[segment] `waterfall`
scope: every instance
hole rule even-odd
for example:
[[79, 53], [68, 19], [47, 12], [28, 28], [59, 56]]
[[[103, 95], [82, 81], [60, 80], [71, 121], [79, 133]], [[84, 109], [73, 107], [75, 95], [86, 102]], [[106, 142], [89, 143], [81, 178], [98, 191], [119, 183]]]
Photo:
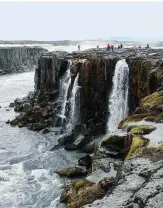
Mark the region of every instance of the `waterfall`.
[[65, 113], [66, 115], [66, 107], [68, 96], [68, 92], [71, 82], [71, 76], [70, 71], [71, 61], [69, 61], [68, 66], [68, 68], [63, 76], [60, 80], [59, 92], [59, 96], [58, 100], [60, 104], [60, 110], [58, 115], [62, 118], [62, 127], [63, 125], [64, 119], [66, 118]]
[[79, 77], [79, 73], [78, 73], [75, 79], [72, 90], [70, 100], [70, 115], [69, 122], [67, 126], [68, 129], [71, 129], [76, 125], [80, 123], [80, 87], [78, 83]]
[[118, 129], [118, 125], [120, 121], [124, 119], [128, 114], [128, 93], [129, 75], [129, 69], [125, 59], [118, 61], [116, 65], [114, 74], [113, 79], [113, 86], [111, 94], [109, 100], [109, 111], [110, 113], [107, 125], [107, 131], [110, 132], [116, 131]]

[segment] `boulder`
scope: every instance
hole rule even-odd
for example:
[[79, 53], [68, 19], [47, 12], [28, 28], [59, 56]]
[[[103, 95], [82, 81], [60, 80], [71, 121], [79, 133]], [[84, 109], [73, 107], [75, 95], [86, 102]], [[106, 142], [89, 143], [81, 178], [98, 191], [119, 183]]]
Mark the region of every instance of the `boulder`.
[[105, 196], [106, 191], [110, 188], [115, 184], [115, 180], [111, 178], [103, 178], [101, 181], [96, 184], [85, 179], [74, 182], [73, 184], [68, 186], [62, 191], [60, 199], [61, 202], [65, 202], [66, 203], [68, 208], [80, 208], [87, 204], [91, 203], [96, 200], [100, 199]]
[[73, 145], [74, 145], [78, 148], [82, 148], [87, 142], [88, 144], [89, 138], [89, 137], [82, 134], [79, 134], [76, 138], [74, 142], [73, 141]]
[[48, 128], [44, 128], [46, 129], [43, 129], [42, 133], [45, 134], [50, 133], [50, 130]]
[[63, 136], [58, 139], [58, 143], [61, 145], [65, 145], [73, 142], [74, 140], [74, 135], [71, 133], [68, 134]]
[[110, 146], [114, 145], [122, 149], [124, 148], [125, 141], [127, 137], [127, 135], [120, 136], [118, 135], [109, 135], [111, 136], [106, 136], [102, 138], [101, 143], [101, 147], [109, 148]]
[[57, 174], [59, 174], [61, 176], [65, 176], [71, 178], [75, 178], [73, 177], [77, 178], [76, 177], [86, 176], [88, 172], [85, 168], [79, 167], [68, 167], [70, 168], [66, 168], [57, 172]]
[[23, 106], [23, 111], [26, 111], [31, 109], [32, 107], [33, 106], [29, 103], [24, 103]]
[[83, 149], [86, 153], [93, 153], [95, 149], [95, 141], [93, 141], [95, 140], [91, 141], [87, 144], [86, 145]]
[[127, 131], [131, 134], [139, 135], [143, 135], [148, 134], [155, 130], [157, 128], [151, 125], [135, 125], [133, 126], [128, 127]]
[[21, 105], [17, 104], [14, 109], [15, 112], [19, 112], [23, 111], [23, 104], [19, 104]]
[[34, 131], [38, 131], [43, 129], [45, 126], [41, 123], [34, 123], [32, 126], [32, 130]]
[[77, 146], [73, 144], [66, 144], [64, 148], [66, 150], [73, 151], [71, 150], [76, 150], [77, 148]]
[[78, 165], [83, 166], [84, 166], [88, 169], [90, 169], [92, 165], [92, 160], [91, 156], [87, 154], [88, 155], [86, 155], [82, 157], [78, 160]]

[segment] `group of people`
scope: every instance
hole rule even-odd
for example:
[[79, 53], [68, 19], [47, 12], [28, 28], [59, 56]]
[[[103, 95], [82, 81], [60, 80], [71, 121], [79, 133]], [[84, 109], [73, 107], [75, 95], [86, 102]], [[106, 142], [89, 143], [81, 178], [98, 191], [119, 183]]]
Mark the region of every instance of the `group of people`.
[[110, 51], [110, 48], [113, 52], [114, 46], [113, 45], [107, 44], [107, 50]]
[[[107, 44], [107, 49], [108, 51], [112, 50], [113, 52], [114, 48], [114, 45]], [[118, 47], [118, 49], [122, 49], [123, 47], [123, 46], [121, 43]], [[146, 48], [146, 49], [150, 48], [148, 42]], [[78, 51], [80, 51], [80, 45], [78, 45]], [[97, 49], [99, 49], [99, 45], [97, 45]], [[140, 50], [141, 48], [141, 46], [139, 45]]]

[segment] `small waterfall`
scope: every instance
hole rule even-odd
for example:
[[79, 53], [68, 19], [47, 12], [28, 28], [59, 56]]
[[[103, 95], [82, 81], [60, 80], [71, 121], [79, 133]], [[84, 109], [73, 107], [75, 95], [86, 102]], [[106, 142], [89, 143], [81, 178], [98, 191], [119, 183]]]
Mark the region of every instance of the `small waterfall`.
[[80, 87], [78, 83], [79, 77], [79, 73], [78, 73], [75, 79], [73, 86], [71, 95], [70, 100], [70, 117], [69, 122], [67, 126], [68, 129], [71, 129], [76, 125], [80, 123]]
[[66, 111], [66, 107], [68, 96], [68, 92], [71, 82], [71, 76], [70, 71], [71, 61], [69, 61], [68, 66], [68, 68], [63, 76], [60, 81], [59, 92], [59, 98], [58, 100], [60, 104], [60, 110], [58, 115], [62, 118], [62, 125], [63, 127], [63, 123], [65, 118]]
[[118, 125], [120, 121], [124, 119], [128, 114], [128, 93], [129, 75], [129, 69], [125, 59], [118, 61], [116, 65], [114, 74], [113, 79], [113, 86], [111, 94], [109, 101], [109, 110], [110, 114], [107, 125], [107, 131], [110, 132], [116, 131], [118, 129]]

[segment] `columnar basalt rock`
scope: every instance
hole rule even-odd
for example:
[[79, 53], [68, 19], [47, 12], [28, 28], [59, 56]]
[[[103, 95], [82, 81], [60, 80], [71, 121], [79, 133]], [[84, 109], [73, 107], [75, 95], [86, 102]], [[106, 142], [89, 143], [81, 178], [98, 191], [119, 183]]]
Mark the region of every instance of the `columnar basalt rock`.
[[10, 47], [6, 48], [0, 48], [0, 74], [14, 73], [19, 72], [29, 71], [34, 70], [37, 66], [38, 60], [40, 57], [42, 53], [47, 52], [47, 50], [40, 47]]

